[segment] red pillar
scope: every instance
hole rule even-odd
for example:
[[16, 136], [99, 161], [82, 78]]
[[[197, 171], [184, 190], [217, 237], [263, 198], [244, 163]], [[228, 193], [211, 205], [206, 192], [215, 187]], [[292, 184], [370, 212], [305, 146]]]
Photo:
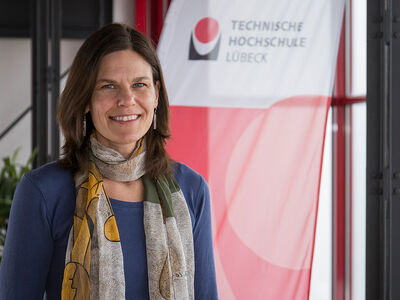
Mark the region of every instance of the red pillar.
[[346, 229], [345, 225], [346, 215], [346, 148], [345, 122], [346, 120], [344, 100], [346, 96], [345, 89], [345, 27], [343, 21], [338, 57], [336, 76], [335, 94], [332, 102], [333, 108], [333, 200], [333, 253], [333, 277], [332, 284], [333, 300], [345, 300], [346, 262]]

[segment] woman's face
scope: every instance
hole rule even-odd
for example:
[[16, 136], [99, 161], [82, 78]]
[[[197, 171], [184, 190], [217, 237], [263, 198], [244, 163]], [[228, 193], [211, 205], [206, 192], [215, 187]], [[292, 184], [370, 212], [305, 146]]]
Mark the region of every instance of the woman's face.
[[158, 102], [159, 82], [154, 85], [151, 67], [140, 55], [131, 50], [123, 50], [108, 54], [101, 61], [95, 86], [88, 110], [90, 111], [98, 141], [104, 145], [114, 149], [121, 153], [124, 157], [128, 157], [135, 147], [137, 141], [144, 136], [151, 126], [153, 117], [154, 110], [157, 106]]

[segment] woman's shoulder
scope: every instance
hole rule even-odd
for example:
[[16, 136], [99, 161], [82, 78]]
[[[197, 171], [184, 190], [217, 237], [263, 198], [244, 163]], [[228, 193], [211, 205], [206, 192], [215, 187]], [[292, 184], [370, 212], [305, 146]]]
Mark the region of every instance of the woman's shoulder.
[[174, 162], [173, 164], [174, 176], [177, 181], [181, 187], [182, 189], [186, 187], [193, 188], [195, 189], [200, 187], [204, 187], [208, 188], [205, 180], [202, 175], [188, 166], [182, 163], [178, 162]]
[[57, 162], [52, 162], [26, 173], [19, 183], [15, 192], [13, 202], [13, 207], [15, 211], [19, 210], [24, 211], [29, 207], [32, 215], [36, 215], [40, 211], [42, 216], [46, 219], [50, 227], [52, 237], [55, 240], [66, 234], [69, 229], [75, 205], [75, 188], [74, 179], [72, 173], [67, 170], [61, 168]]
[[189, 210], [196, 221], [201, 212], [206, 208], [209, 207], [210, 197], [209, 189], [207, 184], [205, 180], [202, 175], [197, 172], [186, 165], [175, 161], [174, 166], [174, 174], [177, 181], [185, 197]]
[[26, 174], [25, 177], [34, 185], [39, 188], [42, 192], [47, 191], [55, 190], [60, 191], [60, 190], [69, 189], [74, 186], [74, 180], [73, 176], [71, 172], [65, 169], [61, 168], [58, 162], [54, 161], [46, 164], [35, 169]]
[[75, 198], [75, 186], [73, 174], [69, 171], [61, 168], [58, 162], [51, 162], [33, 170], [24, 175], [17, 187], [16, 195], [30, 195], [38, 201], [44, 203], [50, 213], [55, 213], [55, 209], [60, 209], [70, 211], [73, 206], [73, 201]]

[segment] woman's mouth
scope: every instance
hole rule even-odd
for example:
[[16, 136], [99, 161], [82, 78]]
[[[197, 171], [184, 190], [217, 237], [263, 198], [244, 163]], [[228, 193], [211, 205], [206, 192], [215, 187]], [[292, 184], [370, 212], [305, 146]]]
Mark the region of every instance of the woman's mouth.
[[132, 114], [134, 115], [115, 116], [110, 116], [110, 119], [116, 121], [123, 122], [132, 121], [137, 119], [141, 116], [137, 114]]

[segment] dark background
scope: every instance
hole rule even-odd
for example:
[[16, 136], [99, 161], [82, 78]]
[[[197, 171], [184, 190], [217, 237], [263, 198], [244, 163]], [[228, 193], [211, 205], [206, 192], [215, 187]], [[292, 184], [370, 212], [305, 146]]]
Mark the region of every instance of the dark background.
[[[62, 38], [84, 39], [101, 26], [98, 25], [112, 22], [112, 0], [62, 0]], [[0, 0], [0, 37], [17, 37], [26, 38], [31, 36], [31, 25], [33, 6], [34, 1], [26, 0]]]

